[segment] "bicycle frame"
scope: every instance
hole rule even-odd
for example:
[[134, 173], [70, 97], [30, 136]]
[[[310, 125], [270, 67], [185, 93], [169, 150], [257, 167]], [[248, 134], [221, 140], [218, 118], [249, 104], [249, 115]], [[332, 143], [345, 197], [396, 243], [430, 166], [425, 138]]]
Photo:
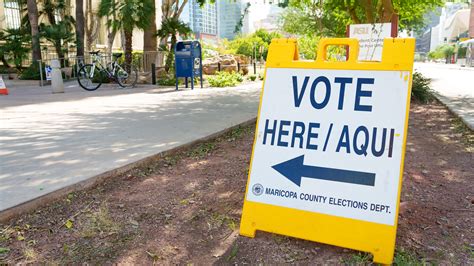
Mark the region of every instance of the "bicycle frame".
[[[99, 70], [100, 71], [105, 71], [107, 74], [108, 78], [113, 78], [115, 77], [115, 73], [118, 67], [120, 67], [118, 63], [116, 58], [106, 65], [106, 67], [105, 67], [101, 64], [100, 59], [101, 56], [97, 55], [93, 55], [92, 66], [92, 67], [90, 75], [91, 80], [94, 76], [96, 66]], [[107, 66], [107, 65], [111, 67], [112, 72], [110, 72]]]

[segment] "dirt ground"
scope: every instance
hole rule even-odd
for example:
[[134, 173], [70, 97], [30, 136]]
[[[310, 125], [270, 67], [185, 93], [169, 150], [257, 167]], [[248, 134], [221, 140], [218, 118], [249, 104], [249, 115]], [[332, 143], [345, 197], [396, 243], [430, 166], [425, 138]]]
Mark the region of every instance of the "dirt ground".
[[[259, 263], [274, 264], [296, 263], [301, 264], [327, 263], [334, 264], [370, 264], [370, 255], [345, 249], [262, 232], [258, 232], [254, 239], [239, 236], [238, 231], [253, 137], [253, 127], [243, 127], [235, 130], [213, 141], [198, 145], [187, 151], [165, 158], [115, 177], [92, 189], [72, 194], [63, 199], [0, 226], [0, 263], [39, 262], [66, 264], [75, 263], [109, 264], [116, 263], [145, 264], [255, 264]], [[439, 103], [427, 105], [412, 104], [395, 262], [400, 265], [426, 262], [438, 264], [474, 264], [474, 173], [473, 169], [474, 133], [468, 130]]]

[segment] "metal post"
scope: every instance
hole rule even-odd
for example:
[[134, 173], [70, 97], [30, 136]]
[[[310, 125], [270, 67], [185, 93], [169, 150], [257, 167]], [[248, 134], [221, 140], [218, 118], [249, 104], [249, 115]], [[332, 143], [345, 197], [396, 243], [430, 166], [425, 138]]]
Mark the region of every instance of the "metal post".
[[220, 73], [221, 69], [221, 64], [222, 63], [218, 62], [218, 70]]
[[151, 64], [152, 78], [152, 84], [155, 85], [156, 85], [156, 67], [155, 63], [153, 63]]
[[240, 62], [237, 62], [237, 69], [238, 71], [236, 72], [240, 73], [240, 67], [241, 69]]
[[42, 63], [42, 62], [43, 61], [39, 60], [37, 61], [39, 65], [40, 79], [40, 86], [42, 87], [44, 86], [43, 79]]
[[256, 62], [254, 62], [253, 65], [254, 71], [254, 75], [256, 75]]
[[188, 77], [185, 77], [185, 88], [188, 88]]

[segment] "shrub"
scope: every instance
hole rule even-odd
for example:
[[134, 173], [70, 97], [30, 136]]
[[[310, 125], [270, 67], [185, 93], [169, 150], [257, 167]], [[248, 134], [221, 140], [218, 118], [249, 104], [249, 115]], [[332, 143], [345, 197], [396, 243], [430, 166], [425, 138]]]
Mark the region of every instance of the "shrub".
[[[163, 86], [174, 86], [176, 85], [176, 81], [175, 77], [170, 75], [171, 76], [166, 76], [158, 78], [157, 79], [157, 84]], [[179, 78], [178, 81], [178, 85], [185, 85], [185, 79], [183, 78]], [[198, 83], [200, 82], [198, 77], [195, 77], [194, 80], [194, 84], [196, 85], [200, 84]], [[188, 83], [189, 87], [191, 85], [190, 82], [190, 80], [192, 79], [188, 78]]]
[[424, 77], [421, 73], [417, 72], [414, 72], [413, 76], [411, 96], [412, 100], [421, 102], [422, 103], [426, 103], [434, 99], [434, 97], [431, 89], [430, 86], [431, 79]]
[[175, 86], [176, 82], [176, 81], [174, 77], [164, 77], [160, 78], [157, 78], [157, 84], [163, 86]]
[[[38, 62], [34, 62], [28, 67], [22, 71], [19, 77], [19, 79], [26, 80], [38, 80], [42, 79], [40, 77], [39, 63]], [[44, 63], [41, 64], [42, 66], [43, 80], [47, 79], [46, 78], [46, 76], [44, 68]]]
[[27, 58], [30, 48], [23, 44], [30, 40], [24, 29], [7, 29], [4, 34], [2, 31], [1, 38], [5, 41], [0, 48], [2, 56], [6, 56], [15, 66], [20, 71], [22, 67], [22, 62]]
[[235, 86], [239, 83], [243, 81], [243, 78], [241, 74], [233, 72], [232, 73], [224, 72], [217, 72], [217, 75], [208, 77], [209, 84], [213, 87], [224, 87]]
[[255, 75], [250, 75], [249, 78], [249, 80], [254, 81], [256, 80], [257, 76]]
[[236, 73], [236, 79], [239, 83], [243, 82], [244, 78], [243, 77], [240, 73]]
[[17, 70], [16, 69], [7, 67], [2, 65], [1, 67], [0, 65], [0, 73], [3, 74], [10, 74], [17, 73]]

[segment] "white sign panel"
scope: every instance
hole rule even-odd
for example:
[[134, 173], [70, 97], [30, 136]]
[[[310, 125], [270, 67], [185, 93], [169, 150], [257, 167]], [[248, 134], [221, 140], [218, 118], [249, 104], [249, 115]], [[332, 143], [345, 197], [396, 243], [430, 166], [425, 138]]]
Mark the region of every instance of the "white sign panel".
[[349, 30], [349, 37], [358, 39], [360, 48], [358, 60], [363, 61], [381, 61], [382, 57], [383, 39], [386, 38], [391, 37], [391, 23], [377, 23], [375, 24], [356, 24], [350, 25]]
[[52, 76], [52, 67], [50, 66], [45, 66], [45, 72], [46, 80], [49, 81], [51, 80]]
[[394, 225], [401, 165], [409, 81], [409, 71], [367, 71], [267, 68], [258, 126], [258, 130], [250, 172], [247, 200], [256, 202], [389, 225]]

